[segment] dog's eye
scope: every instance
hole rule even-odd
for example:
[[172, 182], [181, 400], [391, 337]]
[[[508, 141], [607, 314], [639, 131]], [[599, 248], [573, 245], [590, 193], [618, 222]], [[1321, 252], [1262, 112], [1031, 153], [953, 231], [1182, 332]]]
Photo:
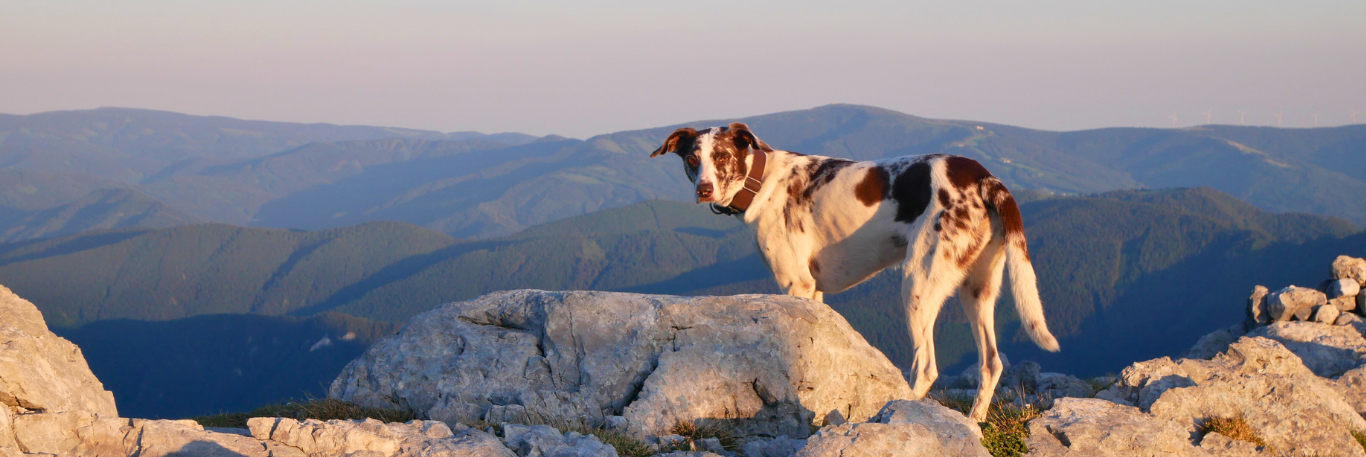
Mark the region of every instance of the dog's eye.
[[698, 164], [699, 160], [697, 156], [695, 155], [691, 155], [686, 158], [686, 163], [687, 161], [688, 165], [696, 167]]
[[729, 161], [729, 156], [725, 156], [723, 155], [721, 156], [716, 157], [715, 161], [718, 163], [723, 164]]

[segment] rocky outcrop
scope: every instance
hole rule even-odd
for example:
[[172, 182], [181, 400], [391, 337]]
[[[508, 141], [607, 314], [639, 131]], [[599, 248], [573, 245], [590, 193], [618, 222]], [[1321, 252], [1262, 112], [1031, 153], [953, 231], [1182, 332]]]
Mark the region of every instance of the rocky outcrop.
[[366, 354], [349, 364], [331, 387], [329, 396], [369, 406], [411, 408], [431, 419], [455, 422], [619, 423], [639, 435], [659, 435], [679, 422], [718, 421], [737, 434], [802, 437], [827, 418], [860, 422], [875, 415], [890, 400], [910, 397], [909, 387], [899, 371], [828, 306], [787, 296], [681, 297], [601, 292], [552, 292], [525, 290], [495, 293], [466, 302], [448, 304], [412, 318], [400, 334], [377, 342]]
[[924, 399], [917, 401], [898, 400], [887, 404], [877, 416], [864, 423], [826, 426], [807, 439], [806, 446], [796, 453], [797, 457], [844, 456], [864, 455], [868, 456], [889, 455], [913, 457], [918, 456], [991, 456], [981, 442], [982, 435], [979, 427], [960, 413], [940, 405], [932, 400]]
[[262, 442], [246, 436], [208, 431], [192, 421], [146, 420], [100, 416], [82, 411], [74, 412], [38, 413], [21, 415], [15, 419], [14, 428], [21, 448], [29, 453], [65, 456], [127, 456], [154, 457], [178, 455], [237, 457], [305, 457], [304, 452], [275, 443]]
[[1056, 401], [1054, 406], [1041, 417], [1029, 423], [1030, 435], [1026, 441], [1031, 457], [1124, 457], [1138, 455], [1182, 457], [1209, 456], [1253, 456], [1259, 452], [1253, 443], [1232, 440], [1217, 434], [1206, 435], [1199, 446], [1192, 444], [1190, 432], [1178, 423], [1142, 412], [1137, 408], [1097, 399], [1064, 398]]
[[107, 416], [118, 416], [113, 396], [91, 372], [79, 348], [70, 342], [50, 332], [36, 307], [0, 285], [0, 407], [20, 408], [24, 411], [85, 411]]
[[1115, 386], [1096, 397], [1118, 403], [1133, 405], [1157, 418], [1166, 419], [1194, 433], [1203, 421], [1217, 417], [1242, 417], [1272, 448], [1297, 452], [1342, 455], [1366, 455], [1350, 434], [1354, 430], [1366, 430], [1366, 422], [1337, 392], [1331, 382], [1316, 375], [1304, 365], [1296, 355], [1278, 342], [1263, 337], [1244, 337], [1232, 344], [1227, 351], [1210, 360], [1183, 359], [1175, 361], [1165, 358], [1135, 364], [1124, 370]]
[[342, 420], [321, 421], [313, 420], [299, 421], [287, 418], [254, 418], [247, 422], [252, 436], [264, 443], [277, 443], [311, 456], [372, 455], [390, 457], [465, 456], [474, 457], [516, 457], [495, 435], [459, 425], [454, 431], [443, 422], [417, 420], [406, 423], [386, 423], [372, 419], [352, 421]]

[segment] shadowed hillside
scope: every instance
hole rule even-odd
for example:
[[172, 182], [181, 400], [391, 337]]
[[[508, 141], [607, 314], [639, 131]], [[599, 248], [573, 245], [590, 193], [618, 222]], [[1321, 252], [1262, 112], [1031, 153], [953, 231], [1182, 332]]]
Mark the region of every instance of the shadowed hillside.
[[306, 318], [276, 317], [253, 315], [208, 315], [162, 322], [108, 320], [56, 332], [80, 346], [93, 372], [114, 395], [121, 415], [142, 418], [181, 418], [230, 411], [246, 411], [263, 404], [277, 403], [290, 399], [321, 398], [342, 367], [367, 349], [376, 339], [395, 333], [399, 325], [330, 313]]

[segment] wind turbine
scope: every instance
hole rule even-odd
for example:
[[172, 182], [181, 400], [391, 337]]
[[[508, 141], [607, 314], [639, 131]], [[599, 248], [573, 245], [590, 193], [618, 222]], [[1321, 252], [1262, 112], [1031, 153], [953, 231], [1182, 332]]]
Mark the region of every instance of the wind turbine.
[[1283, 127], [1282, 121], [1284, 113], [1285, 112], [1281, 112], [1279, 113], [1274, 115], [1277, 119], [1278, 125], [1278, 127]]
[[1205, 112], [1204, 113], [1206, 116], [1206, 125], [1208, 125], [1211, 123], [1212, 115], [1212, 107]]
[[1239, 120], [1240, 125], [1245, 125], [1245, 117], [1246, 111], [1241, 110], [1237, 112], [1240, 114], [1240, 122]]
[[1175, 128], [1178, 119], [1176, 111], [1169, 116], [1169, 120], [1170, 118], [1172, 122], [1172, 128]]
[[1319, 115], [1322, 113], [1313, 113], [1312, 115], [1314, 119], [1314, 127], [1318, 127], [1318, 123]]

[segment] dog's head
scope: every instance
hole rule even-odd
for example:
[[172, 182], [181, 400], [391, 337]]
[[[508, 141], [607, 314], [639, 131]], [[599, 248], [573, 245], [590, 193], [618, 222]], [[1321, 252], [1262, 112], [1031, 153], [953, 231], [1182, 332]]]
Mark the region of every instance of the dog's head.
[[678, 154], [683, 160], [686, 175], [695, 185], [695, 193], [698, 203], [709, 202], [723, 206], [728, 205], [738, 192], [742, 189], [749, 170], [753, 150], [772, 151], [770, 147], [759, 139], [742, 123], [733, 123], [725, 127], [715, 127], [698, 131], [692, 128], [681, 128], [672, 133], [650, 156], [655, 157], [668, 153]]

